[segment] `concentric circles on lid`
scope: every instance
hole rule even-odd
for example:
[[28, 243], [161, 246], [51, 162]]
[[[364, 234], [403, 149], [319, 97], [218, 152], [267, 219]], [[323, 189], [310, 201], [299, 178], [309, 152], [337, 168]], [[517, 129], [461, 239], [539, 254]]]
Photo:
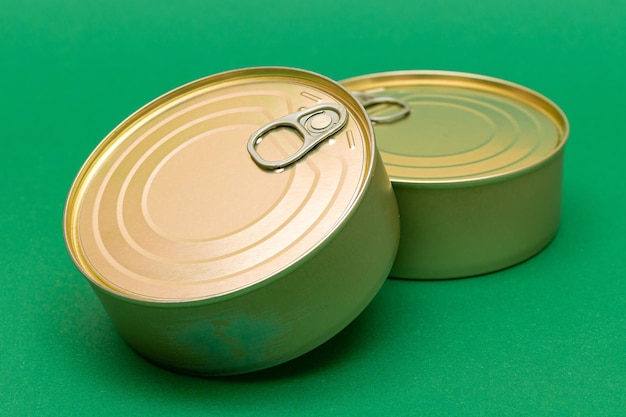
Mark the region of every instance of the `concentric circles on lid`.
[[519, 172], [548, 159], [564, 145], [568, 132], [568, 125], [565, 117], [555, 105], [543, 96], [521, 86], [501, 80], [478, 75], [443, 71], [399, 71], [357, 77], [341, 81], [350, 91], [368, 94], [376, 105], [369, 109], [373, 119], [395, 112], [397, 106], [384, 106], [382, 97], [389, 97], [400, 103], [407, 103], [411, 111], [410, 115], [399, 120], [392, 118], [390, 123], [378, 123], [375, 127], [377, 144], [392, 182], [397, 186], [440, 186], [445, 184], [493, 180]]
[[[257, 68], [220, 74], [193, 82], [156, 99], [123, 122], [103, 141], [86, 162], [72, 187], [66, 211], [66, 238], [78, 266], [92, 282], [112, 292], [131, 298], [154, 301], [191, 301], [232, 293], [273, 277], [313, 252], [340, 227], [358, 201], [369, 180], [373, 162], [372, 128], [357, 101], [347, 92], [328, 79], [308, 72], [283, 68]], [[273, 121], [320, 104], [338, 104], [347, 110], [347, 121], [339, 132], [320, 144], [295, 163], [277, 170], [269, 170], [259, 166], [251, 157], [247, 145], [252, 134]], [[254, 144], [265, 160], [281, 160], [296, 153], [302, 146], [302, 139], [293, 129], [283, 126], [272, 130]], [[318, 130], [323, 130], [335, 119], [319, 113], [317, 119], [307, 122]]]

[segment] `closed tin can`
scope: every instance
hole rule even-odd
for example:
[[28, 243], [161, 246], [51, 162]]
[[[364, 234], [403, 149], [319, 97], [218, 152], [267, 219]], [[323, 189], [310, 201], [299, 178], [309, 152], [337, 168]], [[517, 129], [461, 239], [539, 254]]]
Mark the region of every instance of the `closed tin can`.
[[557, 231], [560, 215], [563, 154], [569, 131], [568, 121], [562, 111], [551, 101], [537, 93], [514, 83], [479, 75], [440, 71], [404, 71], [367, 75], [342, 81], [370, 110], [379, 149], [393, 184], [401, 215], [401, 243], [391, 275], [400, 278], [434, 279], [463, 277], [487, 273], [511, 266], [536, 254], [550, 242]]
[[149, 103], [115, 128], [94, 151], [80, 171], [68, 195], [64, 221], [65, 240], [72, 259], [90, 283], [123, 339], [142, 356], [164, 367], [186, 373], [208, 375], [243, 373], [272, 366], [307, 352], [339, 332], [364, 309], [385, 281], [396, 254], [399, 236], [399, 216], [391, 185], [374, 143], [372, 129], [365, 110], [353, 96], [337, 83], [311, 72], [286, 68], [251, 68], [217, 74], [180, 87]]

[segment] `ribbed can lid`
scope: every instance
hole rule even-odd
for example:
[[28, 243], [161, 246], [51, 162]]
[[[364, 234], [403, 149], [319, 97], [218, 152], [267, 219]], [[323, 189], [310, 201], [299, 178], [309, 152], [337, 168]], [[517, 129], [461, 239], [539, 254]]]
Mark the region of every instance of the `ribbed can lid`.
[[[72, 187], [66, 208], [65, 229], [69, 250], [76, 264], [92, 282], [114, 293], [134, 299], [167, 302], [197, 300], [233, 293], [274, 277], [313, 253], [336, 233], [358, 203], [371, 175], [374, 148], [371, 127], [361, 106], [347, 91], [331, 80], [310, 72], [285, 68], [255, 68], [228, 72], [198, 80], [164, 95], [133, 114], [108, 135], [86, 162]], [[249, 146], [266, 160], [277, 161], [296, 154], [303, 145], [303, 139], [294, 127], [283, 123], [251, 141], [253, 134], [287, 115], [299, 114], [322, 103], [345, 109], [345, 120], [338, 132], [323, 140], [299, 160], [279, 169], [263, 168], [252, 159]], [[305, 115], [297, 122], [315, 135], [337, 123], [340, 116], [330, 110]]]
[[377, 123], [374, 128], [378, 147], [392, 182], [397, 186], [458, 186], [462, 183], [498, 180], [542, 163], [558, 152], [565, 145], [569, 128], [566, 117], [554, 103], [537, 93], [519, 85], [494, 78], [472, 74], [442, 71], [398, 71], [357, 77], [341, 81], [349, 90], [368, 95], [376, 105], [369, 108], [373, 121], [400, 110], [397, 105], [385, 105], [385, 97], [406, 105], [411, 113], [387, 123]]

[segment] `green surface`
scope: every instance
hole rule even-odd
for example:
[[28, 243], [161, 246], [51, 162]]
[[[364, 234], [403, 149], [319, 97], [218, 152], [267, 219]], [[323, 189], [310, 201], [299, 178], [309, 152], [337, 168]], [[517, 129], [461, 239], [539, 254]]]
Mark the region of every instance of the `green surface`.
[[[605, 0], [557, 2], [537, 1], [365, 1], [267, 2], [235, 1], [212, 4], [208, 1], [153, 2], [136, 0], [109, 2], [8, 0], [0, 4], [0, 136], [3, 148], [0, 154], [0, 232], [2, 236], [0, 307], [0, 416], [77, 415], [211, 415], [215, 416], [294, 415], [620, 416], [626, 412], [626, 198], [625, 175], [626, 131], [624, 113], [626, 50], [626, 3]], [[284, 65], [305, 68], [338, 79], [374, 72], [402, 69], [441, 69], [481, 73], [523, 84], [546, 95], [563, 107], [573, 127], [566, 153], [561, 230], [552, 244], [538, 256], [514, 268], [477, 278], [439, 282], [388, 281], [369, 308], [341, 334], [311, 353], [274, 369], [239, 377], [204, 379], [176, 375], [145, 362], [122, 343], [84, 278], [76, 271], [65, 250], [61, 225], [64, 201], [75, 174], [92, 149], [121, 120], [152, 98], [188, 81], [223, 70], [256, 65]]]

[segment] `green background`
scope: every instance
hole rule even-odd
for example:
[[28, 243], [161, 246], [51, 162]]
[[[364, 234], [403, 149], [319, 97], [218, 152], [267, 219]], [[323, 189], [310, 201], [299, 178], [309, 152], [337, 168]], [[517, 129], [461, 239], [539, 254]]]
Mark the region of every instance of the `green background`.
[[[626, 414], [626, 195], [625, 190], [626, 2], [605, 0], [557, 2], [542, 0], [510, 1], [348, 1], [282, 2], [181, 0], [157, 3], [153, 1], [5, 0], [0, 4], [0, 225], [2, 248], [0, 255], [0, 416], [74, 415], [238, 415], [371, 415], [506, 416], [511, 415], [616, 416]], [[272, 369], [238, 377], [203, 379], [177, 375], [149, 364], [132, 352], [117, 334], [84, 278], [76, 271], [65, 250], [62, 232], [63, 203], [75, 174], [92, 149], [119, 122], [149, 100], [184, 83], [219, 71], [258, 65], [282, 65], [305, 68], [338, 80], [366, 73], [404, 69], [442, 69], [481, 73], [520, 83], [545, 94], [561, 106], [570, 119], [572, 130], [566, 152], [561, 229], [552, 244], [536, 257], [514, 268], [472, 279], [433, 282], [389, 281], [359, 319], [329, 342], [305, 356]]]

